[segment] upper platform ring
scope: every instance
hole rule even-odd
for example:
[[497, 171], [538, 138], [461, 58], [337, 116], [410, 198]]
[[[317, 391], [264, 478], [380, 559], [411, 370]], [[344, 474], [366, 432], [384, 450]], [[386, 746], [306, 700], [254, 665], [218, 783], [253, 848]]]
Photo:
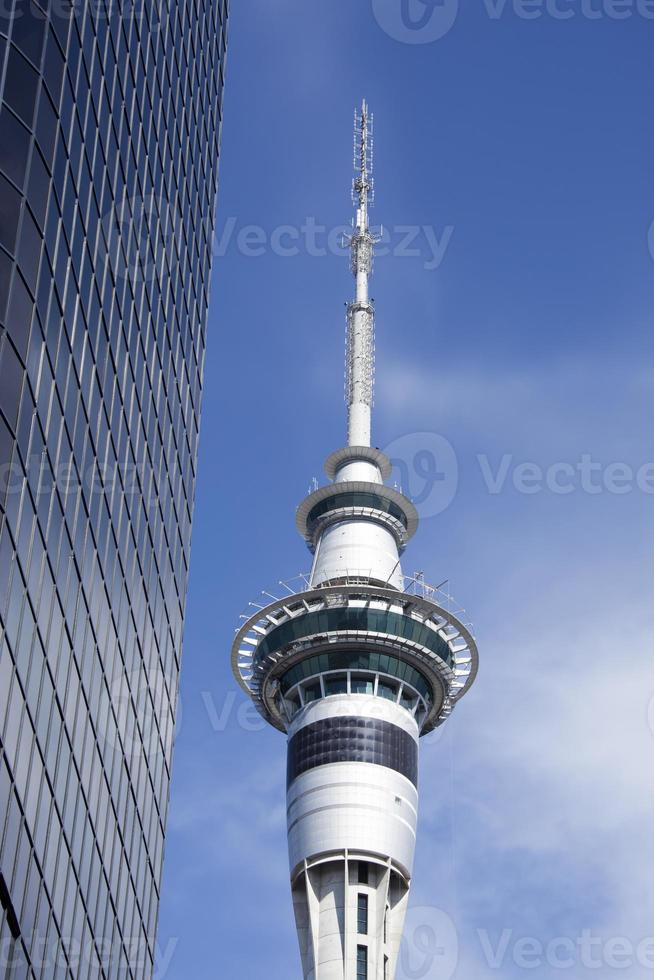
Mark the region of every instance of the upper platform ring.
[[349, 481], [340, 483], [333, 483], [319, 489], [305, 498], [298, 508], [296, 514], [296, 526], [301, 535], [309, 542], [311, 538], [309, 523], [311, 513], [317, 504], [330, 498], [337, 497], [345, 493], [358, 492], [375, 495], [396, 505], [404, 515], [406, 519], [406, 541], [410, 540], [417, 530], [419, 522], [419, 516], [415, 507], [407, 497], [399, 491], [384, 485], [360, 481]]
[[391, 476], [393, 467], [390, 459], [379, 449], [372, 447], [348, 446], [335, 451], [325, 460], [324, 470], [329, 479], [334, 480], [339, 469], [348, 463], [361, 461], [370, 462], [379, 467], [383, 481]]

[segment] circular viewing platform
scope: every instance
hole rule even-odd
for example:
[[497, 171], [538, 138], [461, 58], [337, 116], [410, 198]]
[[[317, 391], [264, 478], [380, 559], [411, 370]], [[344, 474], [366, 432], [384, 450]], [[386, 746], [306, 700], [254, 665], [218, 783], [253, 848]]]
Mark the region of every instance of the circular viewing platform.
[[262, 602], [251, 603], [236, 634], [232, 650], [232, 665], [236, 679], [270, 724], [285, 732], [296, 713], [310, 701], [335, 694], [366, 694], [396, 701], [414, 714], [423, 735], [441, 724], [474, 681], [479, 658], [470, 625], [458, 618], [465, 612], [457, 609], [450, 596], [424, 583], [420, 577], [405, 578], [403, 592], [372, 579], [366, 572], [342, 572], [313, 589], [305, 575], [289, 583], [279, 583], [282, 595], [262, 592]]

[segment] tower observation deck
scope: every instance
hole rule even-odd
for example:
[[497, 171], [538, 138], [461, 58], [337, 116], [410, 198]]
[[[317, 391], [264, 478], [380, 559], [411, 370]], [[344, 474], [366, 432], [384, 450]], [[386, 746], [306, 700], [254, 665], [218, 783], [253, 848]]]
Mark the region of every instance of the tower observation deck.
[[355, 295], [347, 310], [346, 394], [349, 444], [328, 457], [324, 468], [330, 482], [307, 497], [298, 508], [296, 524], [314, 558], [311, 571], [296, 584], [283, 584], [280, 597], [267, 593], [238, 627], [232, 651], [232, 665], [238, 682], [271, 725], [288, 736], [287, 823], [291, 883], [304, 979], [314, 980], [391, 980], [395, 975], [413, 867], [418, 809], [419, 738], [443, 723], [477, 675], [477, 649], [470, 631], [449, 609], [449, 597], [402, 573], [401, 556], [419, 526], [417, 510], [403, 493], [384, 484], [391, 474], [391, 461], [370, 443], [374, 380], [374, 309], [368, 293], [376, 239], [369, 227], [369, 209], [373, 201], [372, 118], [365, 100], [355, 115], [355, 174], [353, 192], [356, 214], [350, 241]]

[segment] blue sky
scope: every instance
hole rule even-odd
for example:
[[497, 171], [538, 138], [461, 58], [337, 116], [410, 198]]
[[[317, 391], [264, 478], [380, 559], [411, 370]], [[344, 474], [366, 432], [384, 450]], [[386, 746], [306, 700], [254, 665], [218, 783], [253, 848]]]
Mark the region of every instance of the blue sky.
[[[294, 511], [329, 452], [344, 444], [343, 372], [344, 306], [353, 289], [345, 255], [305, 229], [313, 224], [331, 230], [350, 220], [351, 116], [363, 95], [375, 110], [377, 203], [373, 220], [385, 226], [388, 245], [376, 262], [377, 382], [374, 441], [399, 459], [424, 518], [403, 564], [436, 584], [446, 579], [474, 622], [482, 660], [478, 682], [441, 733], [424, 743], [421, 767], [421, 823], [402, 978], [578, 977], [653, 976], [652, 815], [654, 728], [652, 653], [653, 355], [654, 88], [652, 4], [585, 0], [525, 4], [410, 0], [404, 14], [426, 22], [422, 34], [402, 21], [401, 0], [235, 0], [232, 7], [215, 261], [181, 699], [160, 922], [158, 980], [246, 977], [286, 980], [300, 975], [288, 880], [284, 816], [284, 738], [256, 722], [230, 676], [229, 651], [238, 614], [260, 590], [309, 568], [309, 557], [294, 527]], [[444, 477], [432, 483], [417, 471], [425, 448]], [[424, 952], [422, 925], [436, 929], [440, 953]]]

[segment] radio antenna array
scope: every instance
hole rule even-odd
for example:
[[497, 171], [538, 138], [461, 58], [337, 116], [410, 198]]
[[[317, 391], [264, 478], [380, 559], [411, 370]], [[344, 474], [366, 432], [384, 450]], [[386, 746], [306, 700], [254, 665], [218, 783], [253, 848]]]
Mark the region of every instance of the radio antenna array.
[[356, 175], [353, 181], [352, 196], [355, 207], [371, 207], [374, 203], [374, 117], [364, 99], [360, 109], [354, 110], [353, 167]]
[[349, 243], [351, 252], [351, 267], [356, 283], [355, 299], [347, 306], [345, 396], [348, 409], [348, 445], [369, 447], [371, 443], [371, 412], [374, 396], [375, 352], [374, 307], [369, 294], [369, 279], [372, 273], [376, 238], [370, 231], [368, 211], [373, 199], [373, 117], [365, 100], [354, 115], [354, 165], [355, 173], [352, 192], [356, 214]]

